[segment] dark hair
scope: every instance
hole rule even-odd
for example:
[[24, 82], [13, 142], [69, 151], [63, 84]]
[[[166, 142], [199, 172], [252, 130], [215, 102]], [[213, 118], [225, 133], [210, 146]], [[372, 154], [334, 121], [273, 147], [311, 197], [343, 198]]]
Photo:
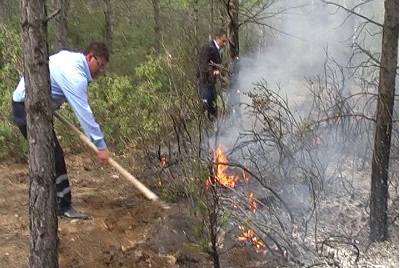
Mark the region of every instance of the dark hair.
[[93, 42], [89, 44], [84, 51], [84, 55], [88, 55], [88, 54], [92, 53], [96, 56], [105, 58], [107, 62], [109, 61], [109, 57], [110, 55], [109, 50], [106, 44], [102, 42]]
[[214, 33], [214, 38], [216, 37], [220, 37], [224, 35], [228, 36], [227, 35], [227, 33], [225, 29], [221, 28], [217, 29]]

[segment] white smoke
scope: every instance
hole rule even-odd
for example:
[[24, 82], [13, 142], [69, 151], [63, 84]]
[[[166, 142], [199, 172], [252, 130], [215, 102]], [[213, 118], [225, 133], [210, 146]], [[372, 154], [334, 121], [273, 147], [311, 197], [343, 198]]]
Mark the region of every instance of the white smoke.
[[[298, 101], [304, 97], [304, 78], [323, 72], [323, 65], [326, 58], [326, 50], [330, 57], [345, 67], [351, 55], [353, 38], [360, 26], [365, 20], [352, 16], [344, 10], [332, 5], [328, 5], [316, 0], [300, 0], [292, 1], [278, 1], [272, 6], [276, 11], [285, 10], [284, 13], [265, 22], [280, 31], [265, 37], [265, 47], [259, 49], [257, 54], [249, 55], [242, 55], [241, 59], [240, 82], [241, 89], [245, 91], [253, 89], [254, 84], [265, 78], [271, 88], [280, 87], [289, 96], [289, 100]], [[383, 23], [383, 0], [369, 2], [353, 10], [380, 23]], [[336, 3], [350, 9], [362, 1], [358, 0], [336, 0]], [[381, 34], [371, 38], [374, 42], [372, 48], [379, 51]], [[369, 31], [376, 33], [380, 30], [370, 25]], [[359, 38], [363, 37], [364, 32]]]
[[[329, 233], [340, 234], [342, 232], [331, 219], [354, 223], [361, 227], [366, 216], [353, 213], [349, 215], [340, 214], [340, 210], [356, 203], [366, 204], [369, 189], [364, 177], [369, 175], [370, 152], [365, 142], [373, 136], [366, 134], [374, 128], [368, 129], [368, 124], [361, 124], [345, 117], [339, 120], [317, 126], [313, 129], [300, 128], [298, 124], [281, 136], [270, 135], [267, 120], [261, 123], [260, 131], [254, 128], [253, 119], [242, 113], [243, 128], [230, 126], [216, 141], [232, 151], [228, 158], [249, 168], [253, 174], [249, 187], [259, 201], [269, 207], [264, 212], [261, 207], [255, 217], [260, 226], [275, 226], [287, 224], [282, 232], [282, 237], [289, 237], [290, 221], [284, 218], [286, 210], [273, 205], [275, 194], [271, 194], [273, 189], [290, 208], [299, 225], [300, 233], [307, 239], [299, 240], [300, 244], [314, 245], [313, 239], [308, 235], [314, 232], [324, 236]], [[369, 25], [364, 28], [360, 27], [365, 20], [352, 16], [348, 18], [348, 13], [331, 5], [326, 5], [319, 1], [291, 0], [276, 1], [275, 10], [286, 9], [288, 10], [267, 23], [284, 34], [277, 32], [267, 36], [263, 47], [258, 47], [252, 55], [241, 55], [240, 64], [239, 87], [242, 92], [241, 101], [250, 104], [250, 98], [246, 98], [246, 93], [259, 89], [255, 84], [267, 82], [268, 89], [277, 92], [283, 98], [287, 98], [292, 113], [297, 114], [297, 105], [307, 110], [305, 103], [310, 96], [305, 77], [324, 76], [324, 64], [328, 58], [344, 68], [355, 51], [353, 47], [355, 42], [372, 53], [380, 53], [381, 39], [381, 28]], [[354, 0], [335, 0], [339, 4], [350, 9], [362, 2], [366, 3], [354, 11], [379, 23], [383, 23], [383, 0], [372, 1]], [[304, 246], [297, 248], [293, 248], [291, 253], [303, 263], [313, 262], [314, 256], [309, 256]], [[313, 207], [318, 199], [318, 217], [314, 217]], [[280, 224], [273, 223], [274, 215], [279, 215]], [[260, 230], [265, 235], [266, 241], [270, 241], [268, 231]], [[298, 121], [306, 125], [313, 120]], [[290, 237], [290, 241], [295, 245], [296, 239]], [[361, 234], [355, 237], [366, 238]], [[265, 35], [267, 31], [258, 31]], [[357, 34], [357, 38], [353, 39], [353, 34]], [[324, 90], [331, 89], [328, 85]], [[354, 207], [351, 211], [359, 210]]]

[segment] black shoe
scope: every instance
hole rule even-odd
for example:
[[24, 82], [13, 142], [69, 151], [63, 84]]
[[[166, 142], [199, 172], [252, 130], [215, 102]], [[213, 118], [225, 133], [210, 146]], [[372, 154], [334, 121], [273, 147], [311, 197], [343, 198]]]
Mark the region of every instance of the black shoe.
[[58, 216], [63, 217], [61, 218], [79, 219], [88, 219], [91, 217], [88, 215], [84, 214], [77, 211], [72, 207], [68, 209], [63, 211], [58, 211]]

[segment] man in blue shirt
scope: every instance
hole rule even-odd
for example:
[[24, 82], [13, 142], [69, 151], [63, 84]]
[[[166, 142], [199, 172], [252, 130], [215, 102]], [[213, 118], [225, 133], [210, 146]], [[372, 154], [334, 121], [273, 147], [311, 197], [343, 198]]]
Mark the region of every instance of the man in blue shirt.
[[[49, 65], [51, 88], [52, 107], [54, 111], [59, 108], [63, 103], [68, 102], [75, 114], [88, 138], [95, 144], [98, 150], [98, 157], [100, 161], [104, 163], [108, 161], [109, 153], [102, 132], [94, 117], [88, 102], [88, 84], [97, 76], [104, 71], [105, 64], [109, 61], [109, 51], [105, 43], [95, 42], [89, 45], [83, 53], [63, 50], [49, 57]], [[84, 219], [89, 219], [88, 215], [79, 212], [74, 209], [71, 204], [71, 193], [63, 151], [53, 129], [53, 137], [55, 145], [54, 152], [56, 177], [55, 180], [57, 195], [58, 215], [62, 217]], [[12, 100], [12, 108], [14, 121], [25, 138], [27, 138], [26, 116], [24, 104], [25, 98], [25, 82], [23, 77], [22, 77], [13, 93]]]

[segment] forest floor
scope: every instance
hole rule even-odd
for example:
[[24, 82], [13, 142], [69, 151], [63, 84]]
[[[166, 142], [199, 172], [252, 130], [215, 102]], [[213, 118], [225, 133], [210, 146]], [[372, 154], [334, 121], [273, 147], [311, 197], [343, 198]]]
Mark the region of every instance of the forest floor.
[[[164, 210], [148, 200], [111, 167], [101, 166], [90, 153], [67, 154], [67, 163], [73, 195], [73, 203], [76, 208], [91, 215], [92, 219], [84, 221], [79, 220], [59, 219], [59, 263], [62, 268], [80, 267], [84, 268], [113, 267], [142, 267], [162, 268], [184, 267], [191, 268], [214, 267], [209, 255], [201, 251], [193, 232], [193, 228], [189, 219], [188, 208], [185, 203], [172, 204], [170, 210]], [[3, 162], [0, 166], [0, 268], [20, 268], [28, 266], [29, 250], [29, 225], [28, 212], [27, 165], [23, 163]], [[246, 247], [239, 247], [229, 251], [221, 257], [221, 267], [289, 267], [285, 265], [273, 264], [268, 265], [261, 261], [263, 257]], [[365, 261], [366, 256], [359, 257], [364, 259], [363, 265], [351, 267], [382, 268], [398, 268], [398, 239], [393, 242], [379, 245], [375, 248], [371, 247], [369, 252], [376, 252]], [[147, 185], [156, 190], [157, 185]], [[146, 179], [141, 181], [146, 185]]]
[[[214, 266], [208, 254], [202, 252], [193, 234], [193, 228], [189, 222], [188, 209], [185, 204], [172, 204], [169, 210], [162, 209], [153, 202], [148, 200], [127, 180], [120, 175], [111, 166], [101, 166], [93, 156], [87, 153], [77, 155], [67, 154], [66, 159], [73, 196], [73, 204], [75, 208], [90, 215], [91, 220], [75, 220], [59, 218], [58, 222], [59, 230], [59, 263], [62, 268], [80, 267], [84, 268], [115, 267], [150, 267], [154, 268], [185, 267], [201, 268]], [[29, 250], [28, 186], [27, 180], [28, 176], [27, 163], [2, 162], [0, 166], [0, 268], [20, 268], [28, 266]], [[248, 249], [242, 248], [239, 259], [236, 250], [225, 256], [230, 264], [222, 267], [243, 267], [252, 254]]]

